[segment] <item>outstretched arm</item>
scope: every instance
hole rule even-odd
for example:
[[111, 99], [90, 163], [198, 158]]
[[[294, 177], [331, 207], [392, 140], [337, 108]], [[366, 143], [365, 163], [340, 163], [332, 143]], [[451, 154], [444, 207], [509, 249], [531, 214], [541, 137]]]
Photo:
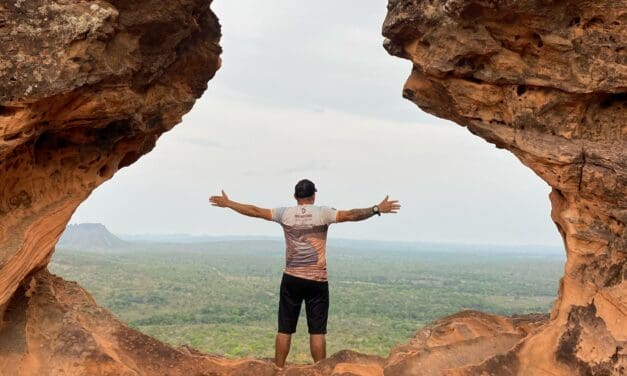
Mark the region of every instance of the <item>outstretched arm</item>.
[[[347, 210], [347, 211], [340, 210], [337, 214], [337, 222], [355, 221], [359, 221], [364, 220], [371, 217], [376, 214], [374, 206], [368, 208]], [[398, 200], [389, 201], [387, 195], [378, 205], [380, 213], [396, 213], [401, 207]]]
[[272, 214], [270, 209], [266, 209], [257, 207], [257, 206], [239, 203], [231, 200], [229, 198], [223, 190], [221, 191], [222, 195], [220, 196], [213, 196], [209, 198], [209, 200], [213, 206], [226, 207], [231, 209], [239, 213], [247, 216], [260, 218], [268, 220], [272, 220]]

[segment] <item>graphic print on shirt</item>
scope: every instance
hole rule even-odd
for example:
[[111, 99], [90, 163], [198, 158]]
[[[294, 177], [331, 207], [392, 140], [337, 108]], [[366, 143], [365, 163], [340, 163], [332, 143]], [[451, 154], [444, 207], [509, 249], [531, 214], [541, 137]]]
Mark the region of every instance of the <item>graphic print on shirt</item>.
[[318, 261], [318, 251], [321, 247], [325, 247], [328, 225], [324, 225], [309, 227], [302, 224], [294, 227], [283, 225], [286, 238], [286, 245], [288, 236], [290, 239], [289, 243], [292, 249], [286, 254], [286, 266], [296, 266], [315, 265]]
[[327, 281], [326, 256], [326, 241], [329, 224], [335, 223], [337, 211], [333, 208], [310, 205], [300, 205], [293, 207], [272, 209], [272, 219], [282, 225], [284, 230], [286, 247], [286, 266], [284, 272], [301, 278], [322, 281]]

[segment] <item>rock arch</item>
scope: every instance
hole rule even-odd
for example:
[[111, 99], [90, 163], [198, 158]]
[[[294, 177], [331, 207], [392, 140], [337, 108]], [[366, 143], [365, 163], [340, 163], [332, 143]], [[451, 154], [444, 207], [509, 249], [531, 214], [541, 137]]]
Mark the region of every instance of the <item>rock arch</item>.
[[[384, 30], [387, 51], [414, 63], [403, 94], [426, 111], [455, 121], [498, 147], [508, 149], [552, 186], [552, 217], [564, 239], [568, 260], [555, 306], [547, 325], [541, 317], [507, 318], [469, 312], [445, 318], [417, 334], [413, 343], [394, 349], [388, 360], [343, 351], [316, 366], [292, 368], [292, 373], [412, 374], [412, 367], [430, 365], [435, 373], [449, 367], [449, 374], [540, 374], [549, 370], [555, 374], [618, 374], [626, 370], [626, 221], [627, 217], [625, 140], [627, 4], [624, 0], [591, 2], [574, 0], [549, 3], [532, 0], [489, 1], [390, 0]], [[32, 0], [0, 3], [0, 249], [0, 368], [4, 373], [20, 375], [63, 374], [133, 375], [138, 374], [275, 374], [274, 366], [259, 360], [226, 360], [186, 348], [174, 349], [124, 326], [94, 302], [86, 291], [45, 271], [55, 244], [74, 210], [97, 186], [153, 148], [158, 137], [181, 120], [220, 66], [220, 26], [207, 0], [160, 1], [156, 0], [75, 2]], [[459, 364], [436, 364], [425, 353], [467, 359]]]

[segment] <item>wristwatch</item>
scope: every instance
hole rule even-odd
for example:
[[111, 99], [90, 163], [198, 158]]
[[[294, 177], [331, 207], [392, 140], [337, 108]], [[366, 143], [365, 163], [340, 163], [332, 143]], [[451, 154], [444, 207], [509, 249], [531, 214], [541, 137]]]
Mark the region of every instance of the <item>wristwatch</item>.
[[380, 208], [379, 209], [378, 205], [374, 205], [372, 208], [373, 214], [375, 214], [379, 216], [381, 215]]

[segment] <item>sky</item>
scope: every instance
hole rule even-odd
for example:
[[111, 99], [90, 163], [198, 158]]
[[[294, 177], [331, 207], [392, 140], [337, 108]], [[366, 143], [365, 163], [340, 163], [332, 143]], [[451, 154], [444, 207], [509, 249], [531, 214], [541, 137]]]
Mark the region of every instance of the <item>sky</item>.
[[265, 235], [282, 236], [281, 227], [275, 223], [244, 217], [226, 209], [210, 206], [207, 198], [224, 189], [232, 200], [268, 208], [295, 204], [292, 197], [294, 184], [303, 177], [315, 181], [318, 190], [316, 203], [343, 209], [370, 207], [387, 195], [402, 202], [402, 211], [361, 222], [332, 225], [329, 237], [402, 241], [507, 244], [562, 244], [556, 229], [550, 218], [549, 186], [507, 151], [499, 150], [454, 123], [431, 116], [401, 97], [403, 84], [411, 69], [411, 62], [388, 55], [382, 47], [381, 25], [386, 13], [386, 0], [359, 0], [304, 2], [287, 1], [215, 0], [212, 6], [222, 25], [223, 65], [183, 122], [161, 137], [154, 150], [95, 190], [77, 210], [70, 223], [100, 222], [117, 234]]

